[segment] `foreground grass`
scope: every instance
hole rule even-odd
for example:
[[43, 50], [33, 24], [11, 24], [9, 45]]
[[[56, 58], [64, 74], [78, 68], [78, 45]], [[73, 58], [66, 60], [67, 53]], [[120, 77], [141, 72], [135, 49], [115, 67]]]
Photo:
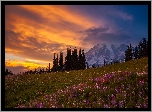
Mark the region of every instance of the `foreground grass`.
[[146, 108], [148, 104], [148, 58], [141, 59], [130, 61], [125, 63], [121, 63], [104, 67], [96, 68], [92, 69], [75, 71], [54, 73], [46, 74], [20, 75], [22, 76], [5, 76], [5, 104], [6, 108], [70, 108], [74, 107], [79, 108], [108, 108], [117, 108], [115, 107], [124, 108]]

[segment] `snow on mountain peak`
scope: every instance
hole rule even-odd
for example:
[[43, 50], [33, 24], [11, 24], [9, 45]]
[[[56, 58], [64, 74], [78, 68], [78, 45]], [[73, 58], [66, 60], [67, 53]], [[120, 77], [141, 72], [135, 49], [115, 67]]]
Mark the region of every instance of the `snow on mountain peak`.
[[100, 43], [96, 45], [87, 52], [85, 54], [86, 58], [86, 62], [87, 61], [89, 65], [97, 64], [99, 65], [103, 65], [104, 61], [105, 58], [105, 61], [110, 62], [111, 62], [111, 58], [113, 61], [120, 60], [118, 61], [123, 60], [124, 60], [125, 56], [125, 52], [127, 48], [127, 45], [123, 44], [115, 44], [107, 43], [109, 44], [105, 43]]

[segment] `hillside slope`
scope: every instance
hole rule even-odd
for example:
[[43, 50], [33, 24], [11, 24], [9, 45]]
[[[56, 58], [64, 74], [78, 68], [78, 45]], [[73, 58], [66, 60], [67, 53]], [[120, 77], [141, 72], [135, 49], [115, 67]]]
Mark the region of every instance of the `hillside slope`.
[[43, 108], [45, 107], [50, 108], [73, 108], [71, 107], [79, 108], [83, 107], [84, 108], [94, 107], [95, 108], [117, 108], [115, 107], [124, 108], [136, 107], [139, 108], [147, 108], [148, 104], [148, 58], [141, 58], [143, 59], [133, 60], [128, 62], [115, 64], [116, 65], [110, 65], [103, 67], [91, 69], [75, 71], [54, 73], [46, 74], [20, 75], [22, 76], [5, 76], [5, 108]]

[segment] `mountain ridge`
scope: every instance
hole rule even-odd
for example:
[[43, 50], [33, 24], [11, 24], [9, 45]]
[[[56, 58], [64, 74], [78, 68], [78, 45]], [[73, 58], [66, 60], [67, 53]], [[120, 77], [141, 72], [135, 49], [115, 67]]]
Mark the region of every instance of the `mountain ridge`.
[[125, 57], [125, 52], [127, 49], [127, 45], [125, 44], [120, 44], [104, 43], [99, 43], [96, 45], [87, 52], [85, 54], [86, 58], [86, 62], [90, 65], [88, 66], [92, 66], [94, 64], [102, 66], [104, 63], [104, 58], [107, 63], [109, 63], [115, 61], [124, 61]]

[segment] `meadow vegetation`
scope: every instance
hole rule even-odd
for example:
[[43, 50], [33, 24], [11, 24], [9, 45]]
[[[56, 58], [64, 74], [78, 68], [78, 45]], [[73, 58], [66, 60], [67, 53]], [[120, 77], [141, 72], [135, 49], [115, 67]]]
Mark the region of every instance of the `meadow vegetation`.
[[43, 74], [39, 74], [11, 75], [5, 76], [5, 107], [8, 108], [74, 108], [132, 108], [148, 108], [148, 57], [139, 59], [107, 66], [97, 68], [93, 68], [82, 70], [76, 70], [65, 72], [58, 72]]

